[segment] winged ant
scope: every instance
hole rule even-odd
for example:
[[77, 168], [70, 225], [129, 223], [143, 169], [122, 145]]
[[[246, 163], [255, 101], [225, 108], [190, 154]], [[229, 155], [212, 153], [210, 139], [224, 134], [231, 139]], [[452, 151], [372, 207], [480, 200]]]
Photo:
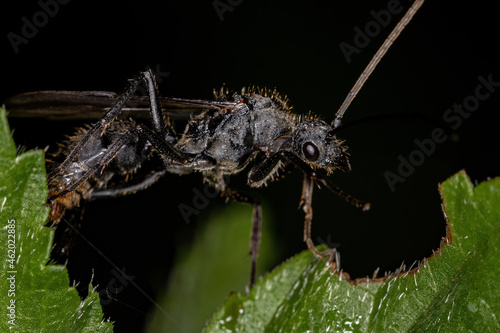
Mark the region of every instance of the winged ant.
[[[302, 117], [292, 114], [286, 100], [275, 91], [244, 89], [230, 96], [227, 91], [221, 90], [213, 101], [170, 98], [160, 98], [154, 75], [149, 71], [143, 72], [132, 80], [121, 95], [104, 92], [41, 91], [16, 95], [5, 102], [11, 111], [29, 115], [33, 113], [50, 113], [70, 109], [75, 113], [91, 111], [106, 111], [98, 122], [79, 131], [62, 146], [56, 155], [64, 157], [61, 162], [49, 161], [51, 171], [48, 176], [49, 196], [47, 203], [51, 209], [48, 223], [57, 225], [66, 212], [78, 206], [81, 200], [127, 195], [147, 188], [166, 173], [182, 175], [201, 171], [203, 179], [229, 199], [253, 204], [252, 227], [250, 238], [251, 270], [250, 286], [254, 284], [262, 218], [262, 210], [259, 200], [233, 190], [226, 185], [225, 177], [248, 170], [248, 185], [258, 188], [273, 180], [284, 167], [295, 167], [305, 173], [300, 206], [305, 213], [304, 240], [311, 251], [317, 256], [329, 256], [333, 269], [338, 269], [339, 264], [336, 249], [318, 251], [311, 238], [312, 209], [312, 196], [314, 184], [324, 186], [350, 203], [367, 211], [370, 205], [345, 193], [326, 178], [335, 170], [349, 171], [351, 169], [343, 143], [336, 135], [342, 129], [341, 120], [347, 108], [389, 48], [423, 3], [423, 0], [416, 0], [376, 53], [351, 90], [330, 124], [313, 117]], [[167, 109], [187, 109], [201, 112], [191, 118], [182, 135], [177, 134], [170, 121], [164, 114]], [[130, 180], [143, 163], [155, 154], [160, 155], [162, 168], [149, 173], [141, 179]], [[150, 110], [151, 128], [123, 117], [126, 111]], [[147, 98], [133, 96], [139, 85], [144, 82], [148, 92]], [[117, 178], [123, 181], [115, 187]]]

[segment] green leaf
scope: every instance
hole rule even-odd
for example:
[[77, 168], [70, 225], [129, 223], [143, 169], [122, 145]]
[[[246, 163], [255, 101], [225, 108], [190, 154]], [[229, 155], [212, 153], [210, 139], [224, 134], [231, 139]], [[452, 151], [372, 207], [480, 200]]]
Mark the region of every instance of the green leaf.
[[384, 279], [349, 281], [332, 272], [326, 259], [317, 259], [307, 250], [278, 268], [256, 284], [249, 297], [239, 294], [232, 294], [206, 327], [206, 332], [457, 332], [500, 332], [500, 230], [500, 178], [485, 182], [474, 188], [466, 174], [460, 171], [440, 186], [444, 209], [448, 222], [448, 234], [441, 247], [432, 257], [425, 260], [416, 268], [410, 271], [396, 273]]
[[[250, 205], [233, 203], [225, 208], [223, 214], [221, 210], [212, 211], [209, 216], [200, 221], [195, 237], [190, 246], [182, 245], [180, 250], [167, 288], [158, 301], [163, 311], [156, 311], [154, 318], [148, 328], [148, 332], [200, 332], [208, 319], [213, 315], [214, 311], [227, 297], [228, 290], [243, 292], [248, 285], [250, 276], [249, 238], [251, 226], [252, 207]], [[274, 260], [275, 248], [272, 234], [267, 223], [263, 223], [262, 241], [258, 263], [258, 268], [269, 267]], [[270, 220], [265, 214], [264, 221]]]
[[75, 289], [69, 286], [69, 279], [65, 267], [57, 265], [47, 265], [52, 244], [53, 230], [43, 226], [47, 219], [48, 211], [45, 206], [47, 195], [46, 178], [43, 151], [30, 151], [16, 157], [15, 145], [10, 134], [4, 109], [0, 109], [0, 223], [2, 227], [0, 234], [0, 254], [2, 262], [0, 273], [0, 299], [1, 309], [0, 332], [112, 332], [112, 323], [103, 322], [98, 295], [92, 291], [82, 303]]

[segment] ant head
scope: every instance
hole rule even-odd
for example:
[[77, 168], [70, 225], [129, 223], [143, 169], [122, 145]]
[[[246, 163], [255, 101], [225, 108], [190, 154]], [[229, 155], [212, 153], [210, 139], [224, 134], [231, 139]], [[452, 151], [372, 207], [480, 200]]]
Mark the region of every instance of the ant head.
[[303, 161], [307, 163], [314, 169], [320, 168], [325, 170], [329, 173], [336, 169], [340, 169], [344, 171], [350, 171], [350, 166], [345, 152], [341, 142], [334, 135], [332, 127], [323, 121], [314, 119], [307, 119], [299, 124], [293, 135], [292, 140], [293, 149], [296, 155], [300, 157]]

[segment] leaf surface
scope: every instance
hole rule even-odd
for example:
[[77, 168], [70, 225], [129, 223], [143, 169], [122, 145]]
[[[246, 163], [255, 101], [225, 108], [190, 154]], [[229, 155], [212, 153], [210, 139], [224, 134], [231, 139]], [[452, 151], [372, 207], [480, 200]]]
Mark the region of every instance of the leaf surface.
[[74, 287], [69, 287], [69, 279], [65, 266], [55, 265], [47, 265], [53, 240], [53, 230], [43, 226], [49, 214], [45, 204], [48, 192], [46, 184], [45, 164], [43, 151], [30, 151], [17, 156], [14, 142], [11, 137], [4, 109], [0, 109], [0, 223], [2, 227], [0, 234], [0, 253], [2, 257], [2, 266], [0, 272], [0, 302], [2, 306], [2, 319], [0, 323], [0, 332], [112, 332], [112, 324], [104, 321], [97, 293], [90, 292], [85, 300], [81, 301]]
[[500, 199], [500, 179], [495, 179], [482, 183], [475, 188], [466, 174], [461, 171], [443, 183], [440, 187], [448, 229], [441, 248], [411, 271], [397, 272], [383, 279], [349, 281], [332, 272], [326, 260], [316, 258], [307, 250], [282, 265], [256, 284], [249, 297], [241, 294], [233, 294], [219, 310], [206, 327], [207, 332], [500, 332]]

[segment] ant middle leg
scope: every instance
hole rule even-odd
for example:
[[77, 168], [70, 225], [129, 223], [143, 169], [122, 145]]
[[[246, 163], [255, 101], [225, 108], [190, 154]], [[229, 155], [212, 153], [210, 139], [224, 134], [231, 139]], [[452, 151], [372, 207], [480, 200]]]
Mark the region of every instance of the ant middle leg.
[[251, 232], [250, 237], [250, 251], [249, 253], [251, 257], [251, 274], [249, 286], [250, 286], [250, 290], [255, 283], [256, 279], [256, 264], [260, 245], [262, 229], [262, 208], [261, 204], [259, 200], [248, 196], [239, 192], [227, 188], [221, 193], [228, 198], [238, 202], [249, 203], [253, 205], [252, 220]]

